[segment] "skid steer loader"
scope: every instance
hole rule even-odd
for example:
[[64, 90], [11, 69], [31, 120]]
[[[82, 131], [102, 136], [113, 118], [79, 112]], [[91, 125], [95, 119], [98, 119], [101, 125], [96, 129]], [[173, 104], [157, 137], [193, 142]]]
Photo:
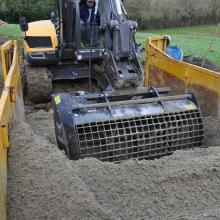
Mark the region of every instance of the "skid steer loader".
[[[143, 88], [144, 73], [137, 54], [134, 35], [137, 28], [137, 23], [127, 19], [127, 13], [121, 0], [104, 0], [96, 1], [94, 23], [86, 24], [80, 20], [80, 0], [58, 0], [58, 19], [53, 13], [52, 20], [39, 21], [28, 23], [24, 17], [20, 21], [22, 30], [24, 34], [24, 52], [26, 61], [27, 81], [27, 95], [31, 101], [37, 103], [49, 101], [52, 96], [55, 130], [58, 147], [66, 152], [68, 158], [76, 160], [80, 158], [94, 157], [104, 161], [120, 162], [129, 159], [152, 159], [171, 154], [176, 150], [192, 148], [200, 146], [203, 142], [204, 131], [202, 118], [199, 105], [195, 96], [191, 94], [168, 96], [169, 88]], [[95, 20], [98, 10], [100, 15], [100, 24], [96, 24]]]

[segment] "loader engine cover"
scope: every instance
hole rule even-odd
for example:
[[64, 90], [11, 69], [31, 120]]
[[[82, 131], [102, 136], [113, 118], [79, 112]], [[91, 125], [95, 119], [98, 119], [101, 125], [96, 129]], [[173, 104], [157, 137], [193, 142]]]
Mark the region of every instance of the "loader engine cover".
[[94, 157], [100, 160], [105, 161], [119, 162], [130, 159], [153, 159], [172, 154], [176, 150], [182, 150], [201, 146], [203, 142], [204, 132], [203, 121], [198, 103], [196, 99], [192, 94], [177, 96], [160, 96], [150, 90], [144, 94], [126, 95], [91, 94], [85, 95], [80, 95], [68, 93], [62, 93], [53, 95], [53, 100], [54, 116], [56, 136], [58, 146], [65, 151], [68, 157], [75, 160], [88, 157]]

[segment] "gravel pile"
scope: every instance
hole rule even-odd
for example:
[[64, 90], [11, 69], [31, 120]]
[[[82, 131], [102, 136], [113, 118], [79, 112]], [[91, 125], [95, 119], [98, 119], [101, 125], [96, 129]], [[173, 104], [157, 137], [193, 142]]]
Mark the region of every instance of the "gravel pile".
[[18, 121], [11, 126], [10, 133], [11, 146], [9, 150], [8, 185], [8, 219], [24, 220], [35, 219], [128, 219], [138, 219], [169, 220], [173, 219], [190, 220], [215, 220], [220, 219], [220, 145], [219, 131], [220, 125], [220, 119], [214, 118], [206, 118], [206, 137], [205, 146], [216, 146], [194, 150], [177, 152], [172, 156], [153, 161], [127, 161], [120, 164], [104, 163], [94, 159], [87, 159], [76, 161], [69, 161], [61, 151], [55, 146], [53, 128], [52, 112], [38, 111], [27, 115], [25, 121]]

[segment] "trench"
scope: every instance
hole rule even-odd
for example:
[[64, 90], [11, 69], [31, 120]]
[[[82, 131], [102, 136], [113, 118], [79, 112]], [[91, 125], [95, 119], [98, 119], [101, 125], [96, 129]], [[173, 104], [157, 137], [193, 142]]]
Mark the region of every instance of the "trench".
[[[130, 160], [119, 164], [104, 162], [91, 158], [75, 161], [68, 160], [63, 152], [57, 148], [55, 138], [53, 120], [53, 113], [50, 105], [25, 105], [25, 113], [22, 117], [23, 109], [22, 102], [18, 102], [17, 109], [20, 114], [16, 115], [16, 119], [10, 128], [10, 146], [8, 156], [8, 189], [7, 211], [9, 220], [50, 219], [127, 219], [135, 219], [170, 220], [174, 219], [189, 220], [216, 220], [220, 218], [220, 118], [209, 117], [205, 119], [205, 139], [203, 147], [192, 150], [175, 152], [172, 156], [150, 161], [145, 160], [139, 161]], [[0, 91], [1, 89], [1, 78], [0, 80]]]
[[90, 158], [76, 161], [71, 161], [67, 159], [64, 153], [57, 148], [55, 141], [53, 121], [53, 113], [49, 107], [44, 110], [26, 106], [25, 120], [19, 118], [10, 127], [10, 144], [8, 162], [8, 219], [128, 219], [205, 219], [220, 219], [220, 136], [220, 118], [205, 118], [205, 142], [202, 148], [186, 151], [177, 151], [171, 156], [151, 161], [128, 161], [118, 164], [100, 162], [99, 160]]

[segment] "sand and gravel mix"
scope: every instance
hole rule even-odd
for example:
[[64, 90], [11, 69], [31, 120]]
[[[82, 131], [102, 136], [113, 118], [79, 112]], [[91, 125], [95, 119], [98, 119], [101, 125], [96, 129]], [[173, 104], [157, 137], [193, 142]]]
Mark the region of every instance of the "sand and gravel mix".
[[172, 156], [152, 161], [127, 161], [120, 164], [104, 163], [94, 159], [87, 159], [76, 161], [69, 161], [62, 151], [58, 150], [55, 144], [53, 125], [52, 111], [46, 112], [41, 110], [27, 114], [25, 121], [18, 121], [11, 126], [10, 133], [11, 146], [9, 150], [8, 185], [8, 219], [24, 220], [37, 219], [115, 219], [138, 219], [169, 220], [173, 219], [190, 220], [215, 220], [220, 219], [220, 146], [219, 132], [220, 128], [220, 118], [209, 118], [205, 120], [206, 132], [205, 146], [211, 146], [194, 150], [177, 152]]

